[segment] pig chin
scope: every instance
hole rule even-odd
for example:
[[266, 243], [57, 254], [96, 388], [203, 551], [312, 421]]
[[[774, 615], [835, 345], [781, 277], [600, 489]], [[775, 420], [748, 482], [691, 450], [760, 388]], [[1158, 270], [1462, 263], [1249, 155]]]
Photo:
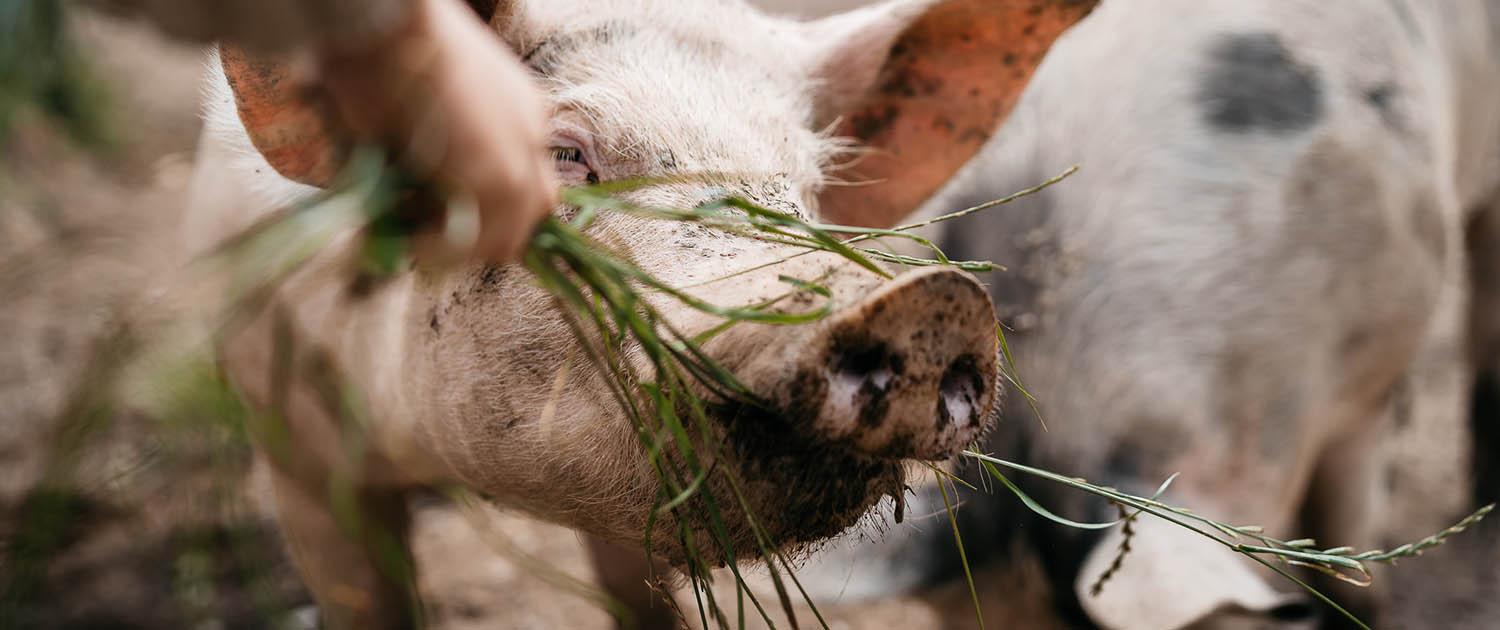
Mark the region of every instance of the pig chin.
[[[852, 526], [883, 497], [889, 495], [896, 501], [898, 521], [902, 513], [906, 469], [901, 460], [864, 455], [842, 444], [788, 438], [784, 412], [752, 404], [718, 406], [711, 413], [721, 437], [723, 460], [711, 464], [718, 469], [705, 485], [723, 516], [735, 558], [755, 558], [761, 550], [750, 524], [753, 519], [770, 548], [796, 549], [840, 534]], [[673, 565], [683, 566], [687, 559], [674, 537], [658, 535], [658, 541], [669, 543], [660, 550]], [[718, 543], [704, 533], [710, 524], [707, 520], [695, 524], [698, 549], [719, 549]], [[727, 475], [731, 475], [745, 501], [741, 504]], [[703, 514], [698, 505], [692, 509], [694, 514]], [[744, 512], [746, 503], [753, 513]]]

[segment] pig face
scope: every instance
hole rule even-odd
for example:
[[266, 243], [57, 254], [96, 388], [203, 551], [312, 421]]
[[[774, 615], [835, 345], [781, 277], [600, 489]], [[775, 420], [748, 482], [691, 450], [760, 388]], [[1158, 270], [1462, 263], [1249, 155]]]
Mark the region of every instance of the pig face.
[[[553, 103], [551, 150], [563, 181], [576, 184], [641, 177], [692, 175], [690, 182], [649, 186], [626, 194], [639, 204], [689, 208], [717, 196], [734, 195], [803, 218], [884, 226], [911, 211], [975, 152], [1016, 97], [1053, 38], [1093, 7], [1090, 1], [899, 2], [810, 24], [768, 18], [736, 2], [524, 2], [497, 6], [489, 21], [529, 67]], [[945, 458], [979, 436], [996, 401], [997, 357], [994, 316], [987, 296], [972, 278], [951, 269], [928, 269], [886, 279], [826, 253], [767, 266], [797, 250], [676, 222], [609, 213], [591, 225], [589, 235], [616, 248], [658, 278], [715, 305], [747, 307], [789, 293], [783, 275], [828, 287], [833, 313], [813, 325], [790, 327], [744, 324], [712, 338], [703, 349], [753, 390], [764, 405], [717, 404], [707, 442], [723, 445], [707, 464], [726, 467], [743, 485], [743, 504], [719, 474], [706, 487], [726, 514], [734, 556], [758, 551], [745, 506], [774, 543], [794, 544], [837, 534], [885, 494], [901, 495], [901, 458]], [[423, 460], [423, 470], [442, 470], [500, 500], [614, 540], [639, 541], [661, 490], [629, 423], [549, 299], [520, 268], [478, 267], [451, 273], [409, 273], [375, 295], [401, 321], [379, 329], [401, 335], [396, 365], [376, 353], [372, 369], [342, 364], [344, 371], [370, 370], [371, 393], [376, 425], [404, 427], [418, 447], [391, 449]], [[660, 297], [656, 303], [675, 328], [693, 334], [719, 321]], [[233, 85], [260, 71], [225, 54], [224, 71]], [[824, 298], [803, 292], [779, 303], [787, 311], [812, 311]], [[288, 179], [307, 181], [293, 160], [269, 164]], [[241, 120], [257, 120], [255, 98], [237, 94]], [[671, 536], [655, 536], [656, 550], [681, 560]], [[249, 124], [244, 130], [265, 156], [268, 140]], [[677, 523], [658, 518], [656, 534], [670, 533]]]

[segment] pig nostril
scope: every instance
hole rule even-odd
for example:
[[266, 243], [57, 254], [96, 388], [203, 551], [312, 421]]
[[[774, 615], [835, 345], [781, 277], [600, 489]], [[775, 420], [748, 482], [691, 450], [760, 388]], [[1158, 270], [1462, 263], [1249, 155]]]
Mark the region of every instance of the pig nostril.
[[860, 417], [869, 420], [878, 420], [880, 403], [893, 386], [902, 369], [900, 357], [892, 354], [884, 343], [869, 344], [853, 344], [847, 349], [839, 351], [833, 365], [833, 372], [830, 384], [830, 394], [837, 405], [857, 411]]
[[883, 392], [887, 390], [894, 375], [893, 363], [889, 351], [882, 345], [873, 345], [841, 353], [835, 365], [837, 378], [841, 381], [854, 385], [856, 389], [861, 388], [867, 383], [871, 385], [878, 391]]
[[964, 428], [976, 422], [977, 418], [981, 388], [977, 360], [971, 355], [964, 355], [952, 363], [945, 372], [940, 383], [940, 394], [938, 404], [939, 429], [951, 423], [959, 428]]

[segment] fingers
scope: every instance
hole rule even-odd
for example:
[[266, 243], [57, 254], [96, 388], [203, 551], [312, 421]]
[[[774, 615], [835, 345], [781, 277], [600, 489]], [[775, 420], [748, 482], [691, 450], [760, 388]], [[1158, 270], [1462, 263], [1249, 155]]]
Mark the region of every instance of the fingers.
[[442, 55], [437, 95], [439, 110], [455, 118], [450, 123], [452, 142], [441, 167], [460, 187], [473, 191], [478, 208], [480, 230], [473, 254], [488, 263], [518, 262], [537, 224], [550, 213], [556, 202], [556, 184], [553, 165], [546, 149], [547, 110], [528, 73], [496, 35], [474, 19], [471, 11], [456, 2], [439, 1], [434, 22], [446, 36], [444, 41], [454, 55]]
[[[408, 167], [439, 180], [456, 195], [471, 196], [479, 219], [468, 254], [490, 263], [518, 262], [537, 224], [549, 214], [557, 200], [554, 168], [546, 151], [547, 110], [543, 98], [512, 51], [459, 0], [421, 0], [412, 25], [402, 33], [400, 45], [327, 60], [328, 87], [344, 115], [365, 136], [385, 139], [398, 147]], [[442, 249], [450, 248], [469, 234], [449, 234]]]
[[[339, 111], [343, 124], [363, 139], [385, 142], [401, 151], [408, 167], [439, 180], [459, 195], [470, 195], [478, 216], [478, 228], [459, 237], [472, 238], [470, 255], [492, 263], [510, 263], [519, 260], [533, 231], [556, 203], [556, 180], [545, 146], [546, 112], [543, 99], [515, 56], [465, 2], [455, 0], [101, 0], [108, 7], [142, 13], [176, 36], [199, 39], [224, 39], [262, 51], [286, 51], [309, 46], [321, 50], [325, 87]], [[452, 234], [435, 249], [423, 245], [420, 250], [452, 250]], [[430, 244], [430, 235], [420, 235], [418, 241]]]
[[532, 169], [533, 175], [528, 181], [508, 192], [479, 199], [479, 234], [475, 247], [475, 255], [484, 261], [499, 264], [518, 262], [522, 257], [538, 224], [551, 213], [556, 204], [556, 189], [551, 172], [551, 163], [538, 160], [539, 164]]

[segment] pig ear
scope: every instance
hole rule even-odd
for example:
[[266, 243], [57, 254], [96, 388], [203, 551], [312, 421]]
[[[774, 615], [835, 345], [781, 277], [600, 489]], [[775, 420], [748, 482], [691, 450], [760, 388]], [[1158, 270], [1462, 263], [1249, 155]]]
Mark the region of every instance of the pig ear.
[[832, 175], [842, 182], [828, 186], [819, 198], [823, 219], [843, 224], [880, 227], [893, 225], [932, 195], [986, 142], [1015, 104], [1028, 81], [1057, 36], [1091, 11], [1099, 0], [930, 0], [890, 4], [844, 14], [808, 24], [811, 40], [832, 42], [818, 53], [811, 70], [819, 87], [815, 99], [815, 123], [821, 126], [834, 125], [837, 135], [852, 138], [867, 150], [848, 167]]
[[[279, 174], [296, 182], [326, 188], [341, 170], [348, 156], [352, 142], [331, 114], [330, 107], [307, 82], [298, 80], [285, 63], [252, 54], [232, 44], [222, 43], [219, 47], [219, 59], [232, 92], [238, 115], [252, 144]], [[467, 0], [483, 22], [502, 28], [509, 19], [513, 2], [509, 0]]]
[[1247, 627], [1274, 629], [1308, 628], [1318, 615], [1310, 600], [1300, 593], [1284, 594], [1276, 591], [1259, 576], [1246, 559], [1227, 547], [1161, 519], [1137, 519], [1129, 545], [1130, 555], [1116, 565], [1125, 536], [1121, 527], [1112, 528], [1089, 551], [1073, 588], [1087, 616], [1103, 628], [1227, 628], [1232, 620], [1240, 620]]
[[233, 95], [238, 115], [253, 146], [280, 175], [296, 182], [326, 188], [343, 167], [351, 143], [329, 112], [329, 106], [310, 85], [295, 78], [285, 64], [256, 56], [232, 44], [222, 43], [219, 47], [219, 58]]

